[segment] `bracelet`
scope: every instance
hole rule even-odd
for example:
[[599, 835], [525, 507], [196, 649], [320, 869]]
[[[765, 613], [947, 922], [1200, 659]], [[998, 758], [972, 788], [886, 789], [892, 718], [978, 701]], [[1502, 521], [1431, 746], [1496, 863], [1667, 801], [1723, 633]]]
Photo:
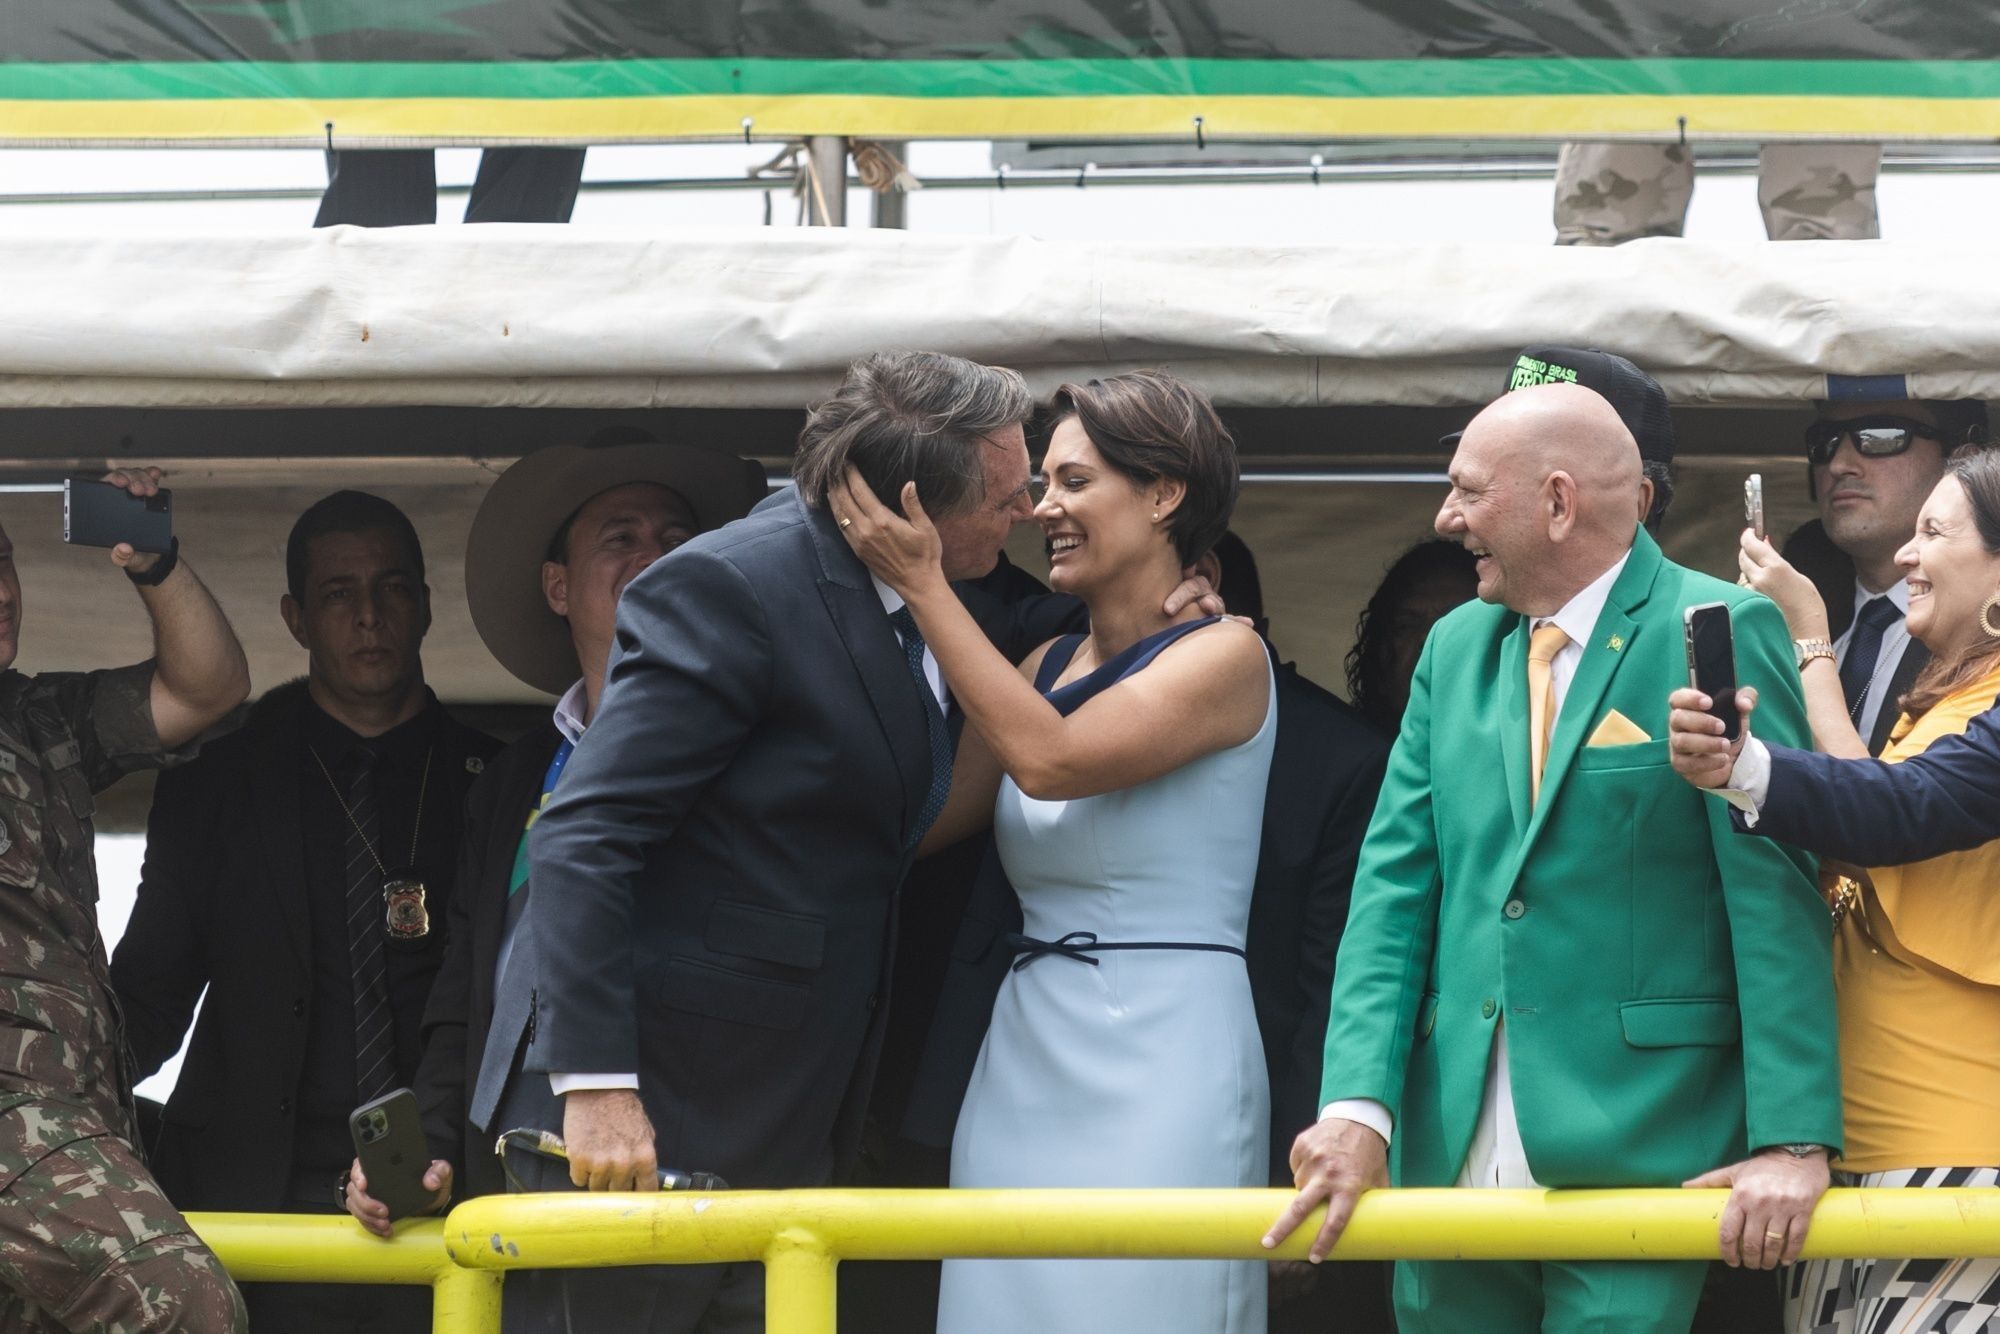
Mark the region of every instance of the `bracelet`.
[[140, 587], [156, 587], [172, 574], [178, 563], [178, 536], [170, 538], [170, 547], [150, 569], [143, 573], [136, 573], [127, 567], [124, 572], [133, 584]]
[[1832, 661], [1837, 661], [1835, 652], [1831, 643], [1825, 638], [1794, 639], [1795, 658], [1798, 669], [1802, 672], [1807, 665], [1815, 659], [1822, 658]]
[[335, 1183], [335, 1199], [338, 1210], [345, 1213], [348, 1209], [347, 1194], [352, 1172], [351, 1167], [341, 1172]]

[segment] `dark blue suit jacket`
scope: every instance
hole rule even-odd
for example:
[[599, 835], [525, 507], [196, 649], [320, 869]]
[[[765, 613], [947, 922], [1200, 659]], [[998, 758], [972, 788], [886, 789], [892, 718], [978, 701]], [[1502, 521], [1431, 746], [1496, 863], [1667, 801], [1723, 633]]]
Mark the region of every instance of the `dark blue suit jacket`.
[[522, 931], [534, 947], [534, 984], [515, 1067], [528, 1074], [638, 1072], [662, 1164], [720, 1174], [740, 1188], [824, 1185], [851, 1161], [879, 1041], [895, 896], [911, 860], [910, 836], [932, 776], [925, 708], [897, 637], [868, 576], [824, 510], [808, 510], [794, 492], [671, 552], [633, 580], [618, 603], [616, 639], [598, 712], [531, 836], [532, 887]]
[[1892, 765], [1878, 760], [1849, 760], [1772, 745], [1769, 795], [1753, 831], [1826, 856], [1865, 866], [1896, 865], [1975, 848], [2000, 836], [2000, 709], [1977, 715], [1964, 734], [1940, 738], [1921, 754]]

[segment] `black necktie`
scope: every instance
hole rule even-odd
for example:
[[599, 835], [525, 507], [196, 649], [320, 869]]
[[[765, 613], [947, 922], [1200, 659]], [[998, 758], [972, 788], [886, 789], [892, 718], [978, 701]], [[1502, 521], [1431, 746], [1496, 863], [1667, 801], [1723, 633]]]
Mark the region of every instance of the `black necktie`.
[[1871, 599], [1860, 610], [1839, 671], [1839, 676], [1851, 719], [1858, 720], [1864, 712], [1866, 695], [1874, 681], [1884, 634], [1888, 627], [1902, 617], [1902, 613], [1887, 595]]
[[395, 1080], [393, 1018], [387, 996], [383, 956], [385, 921], [382, 868], [375, 851], [380, 845], [380, 815], [375, 782], [376, 756], [365, 747], [356, 747], [342, 761], [350, 825], [346, 840], [347, 925], [354, 1000], [357, 1101], [366, 1103], [389, 1091]]
[[908, 665], [925, 707], [932, 770], [930, 785], [907, 845], [913, 847], [919, 843], [944, 808], [949, 794], [953, 759], [951, 740], [943, 713], [923, 667], [923, 656], [926, 644], [907, 606], [898, 608], [889, 615], [903, 646]]

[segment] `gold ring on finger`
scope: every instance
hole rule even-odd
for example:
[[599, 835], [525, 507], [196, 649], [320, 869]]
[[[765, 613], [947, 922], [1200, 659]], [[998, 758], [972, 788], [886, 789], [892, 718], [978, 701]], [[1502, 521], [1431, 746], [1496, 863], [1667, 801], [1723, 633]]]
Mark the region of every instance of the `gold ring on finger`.
[[845, 529], [851, 526], [852, 520], [849, 518], [843, 517], [838, 520], [839, 527]]
[[1785, 1232], [1778, 1230], [1767, 1230], [1765, 1237], [1766, 1241], [1780, 1243], [1784, 1241], [1786, 1236]]

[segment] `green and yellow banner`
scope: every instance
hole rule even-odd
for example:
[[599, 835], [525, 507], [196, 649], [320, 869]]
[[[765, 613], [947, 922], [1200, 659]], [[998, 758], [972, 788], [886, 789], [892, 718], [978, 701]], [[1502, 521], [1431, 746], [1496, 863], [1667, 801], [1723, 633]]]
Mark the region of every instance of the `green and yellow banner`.
[[4, 0], [0, 25], [0, 144], [327, 143], [348, 147], [507, 142], [592, 143], [838, 134], [873, 137], [1086, 139], [1643, 138], [1961, 140], [2000, 139], [2000, 5], [1914, 0], [1160, 0]]

